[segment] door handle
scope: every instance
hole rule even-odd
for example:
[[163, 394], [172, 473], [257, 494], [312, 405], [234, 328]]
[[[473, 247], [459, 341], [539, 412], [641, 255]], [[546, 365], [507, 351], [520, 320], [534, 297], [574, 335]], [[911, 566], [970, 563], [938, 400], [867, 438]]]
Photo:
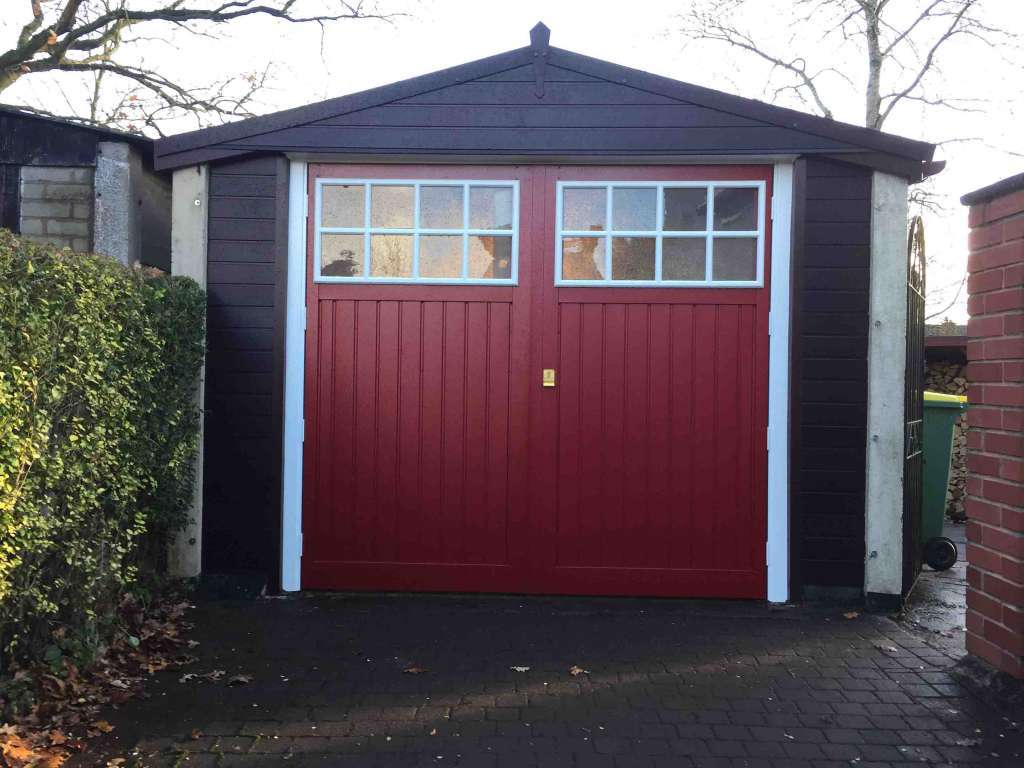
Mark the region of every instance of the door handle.
[[542, 370], [542, 387], [549, 388], [554, 388], [556, 385], [556, 371], [552, 368], [546, 368]]

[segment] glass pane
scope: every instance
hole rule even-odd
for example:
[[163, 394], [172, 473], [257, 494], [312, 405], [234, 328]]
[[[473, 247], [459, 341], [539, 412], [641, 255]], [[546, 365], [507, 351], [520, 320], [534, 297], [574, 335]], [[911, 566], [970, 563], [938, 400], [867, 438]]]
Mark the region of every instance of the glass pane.
[[363, 266], [364, 238], [362, 234], [322, 234], [321, 239], [321, 274], [325, 276], [350, 277], [356, 277], [363, 276]]
[[322, 215], [321, 213], [322, 227], [345, 227], [360, 228], [364, 227], [365, 190], [363, 185], [325, 185], [321, 189]]
[[701, 281], [705, 280], [706, 266], [706, 241], [704, 237], [693, 238], [689, 237], [677, 238], [671, 238], [665, 237], [663, 241], [662, 263], [662, 276], [664, 280], [694, 280]]
[[412, 277], [413, 236], [409, 235], [371, 235], [370, 274], [374, 277]]
[[714, 281], [737, 281], [742, 280], [749, 281], [756, 280], [757, 248], [757, 240], [753, 238], [715, 238], [713, 244], [712, 272]]
[[612, 280], [653, 280], [655, 276], [655, 238], [627, 237], [614, 237], [612, 251]]
[[643, 230], [648, 231], [656, 229], [656, 208], [657, 190], [650, 188], [614, 188], [612, 206], [613, 229], [621, 231], [626, 230]]
[[664, 221], [663, 228], [668, 231], [702, 231], [706, 229], [707, 221], [707, 204], [708, 192], [706, 188], [666, 188], [664, 192]]
[[460, 278], [462, 273], [462, 262], [463, 240], [462, 235], [422, 235], [420, 239], [419, 254], [420, 276], [438, 278]]
[[512, 187], [470, 187], [470, 228], [477, 229], [511, 229], [513, 216]]
[[601, 231], [605, 228], [606, 208], [606, 190], [602, 188], [564, 188], [563, 195], [562, 229], [569, 231]]
[[605, 239], [589, 237], [563, 237], [562, 242], [562, 280], [602, 280], [605, 276]]
[[420, 190], [420, 228], [449, 229], [461, 229], [463, 225], [463, 188], [456, 186], [422, 186]]
[[414, 188], [410, 186], [396, 186], [375, 185], [371, 186], [371, 223], [372, 227], [395, 228], [413, 228], [414, 200]]
[[721, 231], [754, 231], [758, 229], [757, 201], [758, 197], [758, 190], [751, 188], [717, 188], [714, 195], [714, 229]]
[[508, 236], [470, 236], [469, 241], [469, 250], [468, 277], [472, 279], [511, 279], [512, 255], [512, 238]]

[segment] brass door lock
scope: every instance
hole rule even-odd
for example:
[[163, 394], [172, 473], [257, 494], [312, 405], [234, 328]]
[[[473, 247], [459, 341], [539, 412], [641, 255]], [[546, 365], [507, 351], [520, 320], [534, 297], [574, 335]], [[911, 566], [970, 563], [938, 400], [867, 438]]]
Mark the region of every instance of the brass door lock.
[[547, 368], [542, 370], [542, 387], [553, 388], [556, 386], [556, 371], [552, 368]]

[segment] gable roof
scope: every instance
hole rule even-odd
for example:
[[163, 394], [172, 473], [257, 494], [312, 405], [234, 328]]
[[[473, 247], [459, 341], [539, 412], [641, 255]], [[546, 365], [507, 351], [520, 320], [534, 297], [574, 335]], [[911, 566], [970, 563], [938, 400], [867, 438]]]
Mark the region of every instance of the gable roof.
[[144, 135], [103, 126], [80, 122], [74, 119], [57, 117], [18, 105], [0, 104], [0, 116], [23, 120], [34, 121], [56, 127], [87, 133], [108, 141], [121, 141], [132, 144], [141, 148], [149, 148], [153, 143], [153, 139]]
[[288, 152], [315, 155], [391, 155], [546, 157], [602, 156], [669, 156], [821, 154], [885, 169], [916, 180], [930, 173], [933, 145], [716, 91], [549, 46], [547, 28], [539, 24], [531, 33], [532, 45], [421, 76], [330, 100], [157, 140], [154, 159], [158, 168], [173, 168], [255, 152]]

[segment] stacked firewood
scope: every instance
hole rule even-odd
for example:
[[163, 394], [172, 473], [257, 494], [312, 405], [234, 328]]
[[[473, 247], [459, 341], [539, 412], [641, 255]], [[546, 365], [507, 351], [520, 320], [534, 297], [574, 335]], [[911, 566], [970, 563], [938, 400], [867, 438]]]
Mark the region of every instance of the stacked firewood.
[[[965, 505], [967, 474], [966, 464], [967, 450], [967, 423], [965, 414], [958, 419], [954, 430], [949, 485], [946, 514], [952, 520], [960, 522], [966, 520]], [[925, 385], [927, 390], [949, 394], [964, 395], [967, 390], [967, 381], [965, 375], [965, 365], [956, 362], [940, 361], [929, 361], [926, 366]]]

